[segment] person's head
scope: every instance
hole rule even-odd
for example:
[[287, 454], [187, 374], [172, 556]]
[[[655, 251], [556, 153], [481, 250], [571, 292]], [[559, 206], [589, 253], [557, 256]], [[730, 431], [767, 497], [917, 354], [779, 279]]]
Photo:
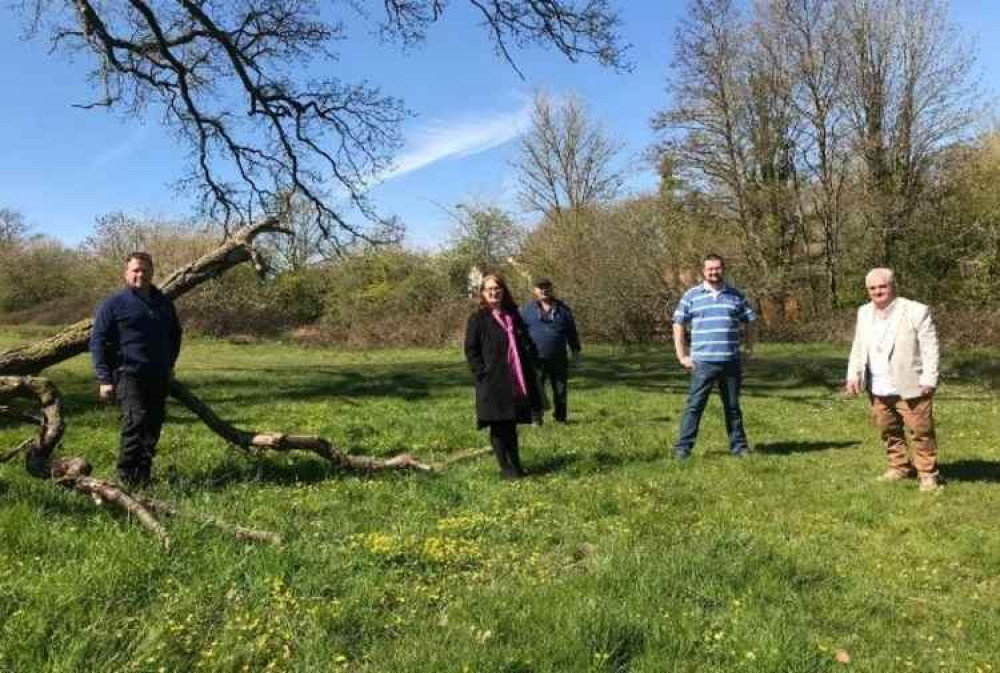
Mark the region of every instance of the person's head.
[[892, 269], [886, 268], [874, 268], [868, 272], [865, 278], [865, 284], [869, 296], [876, 308], [882, 309], [888, 306], [895, 298], [896, 294], [895, 275]]
[[722, 282], [725, 264], [723, 259], [719, 254], [711, 253], [705, 256], [702, 261], [702, 275], [705, 280], [712, 284], [717, 284]]
[[555, 298], [552, 281], [547, 278], [538, 278], [533, 285], [533, 293], [536, 299], [550, 301]]
[[479, 304], [481, 308], [516, 310], [516, 305], [511, 296], [507, 285], [503, 278], [498, 274], [494, 273], [490, 273], [484, 276], [480, 284], [479, 293]]
[[154, 268], [152, 258], [150, 254], [145, 252], [133, 252], [126, 258], [124, 274], [124, 278], [126, 286], [133, 289], [143, 291], [147, 290], [151, 286], [154, 272]]

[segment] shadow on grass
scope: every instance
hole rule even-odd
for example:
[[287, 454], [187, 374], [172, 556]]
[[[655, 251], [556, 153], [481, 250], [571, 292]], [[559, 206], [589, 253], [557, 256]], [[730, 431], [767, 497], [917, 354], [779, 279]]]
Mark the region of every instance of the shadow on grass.
[[961, 460], [940, 465], [940, 471], [947, 480], [974, 482], [1000, 483], [1000, 462], [983, 460]]
[[[280, 399], [284, 402], [331, 400], [346, 402], [377, 398], [419, 400], [458, 388], [473, 388], [464, 361], [444, 362], [428, 360], [399, 363], [375, 363], [319, 366], [307, 363], [242, 368], [224, 365], [179, 372], [179, 377], [209, 405], [236, 403], [250, 405]], [[610, 385], [648, 392], [683, 394], [689, 389], [690, 376], [659, 349], [641, 349], [588, 359], [571, 370], [573, 389], [577, 391], [598, 390]], [[832, 391], [840, 388], [843, 359], [802, 354], [754, 360], [745, 367], [744, 394], [759, 396], [782, 396], [782, 391], [809, 390], [804, 396], [788, 395], [788, 401], [808, 404], [816, 398], [812, 393], [816, 388]], [[64, 397], [64, 410], [67, 415], [93, 408], [97, 403], [93, 383], [86, 374], [60, 374], [58, 380]]]
[[779, 442], [763, 443], [755, 445], [754, 450], [758, 453], [772, 455], [789, 455], [797, 453], [805, 453], [852, 447], [859, 445], [860, 441], [841, 441], [837, 442], [827, 441], [795, 441], [791, 442]]
[[526, 468], [529, 477], [543, 476], [555, 473], [563, 472], [580, 460], [578, 454], [559, 454], [554, 456], [550, 456], [539, 462], [533, 464], [529, 463]]
[[981, 387], [991, 390], [995, 390], [1000, 387], [1000, 359], [993, 357], [972, 355], [958, 359], [946, 367], [946, 371], [962, 379], [976, 382]]
[[633, 670], [631, 664], [642, 655], [647, 646], [646, 637], [641, 627], [634, 624], [618, 622], [608, 617], [600, 617], [601, 622], [596, 625], [585, 641], [590, 649], [595, 653], [596, 661], [601, 663], [599, 670], [616, 672]]
[[390, 479], [409, 478], [413, 475], [424, 474], [415, 470], [384, 470], [371, 472], [337, 468], [318, 458], [300, 456], [283, 460], [261, 459], [254, 461], [238, 462], [234, 460], [226, 461], [201, 472], [182, 474], [172, 470], [162, 477], [177, 492], [195, 492], [209, 490], [221, 491], [233, 485], [255, 483], [282, 486], [317, 483], [343, 479]]
[[541, 476], [560, 473], [573, 477], [579, 477], [616, 469], [632, 463], [652, 463], [662, 458], [660, 453], [623, 454], [601, 451], [582, 453], [565, 453], [549, 456], [538, 463], [529, 463], [526, 468], [530, 476]]
[[[221, 369], [212, 371], [246, 374], [237, 378], [227, 378], [216, 383], [202, 376], [182, 379], [191, 386], [193, 391], [212, 403], [233, 402], [249, 403], [272, 400], [276, 397], [289, 402], [305, 400], [351, 398], [397, 398], [411, 401], [428, 397], [431, 393], [455, 387], [473, 387], [465, 363], [410, 362], [405, 364], [383, 365], [368, 365], [361, 367], [310, 367], [247, 369]], [[270, 385], [261, 386], [261, 376], [266, 379]]]
[[[661, 350], [650, 349], [585, 360], [582, 365], [572, 370], [574, 389], [595, 389], [610, 383], [648, 391], [682, 393], [688, 391], [690, 376]], [[842, 386], [844, 357], [819, 357], [812, 355], [792, 355], [754, 359], [744, 367], [744, 389], [751, 394], [760, 394], [764, 391], [803, 388], [824, 388], [828, 391], [835, 391]]]

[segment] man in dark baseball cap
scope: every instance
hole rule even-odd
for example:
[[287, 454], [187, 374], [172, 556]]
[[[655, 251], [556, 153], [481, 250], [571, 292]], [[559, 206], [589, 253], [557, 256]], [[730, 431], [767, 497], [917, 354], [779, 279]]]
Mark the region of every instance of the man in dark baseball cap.
[[[567, 347], [572, 351], [574, 360], [579, 360], [581, 346], [573, 314], [569, 306], [555, 297], [552, 281], [546, 277], [540, 277], [534, 280], [533, 299], [523, 307], [522, 314], [538, 353], [536, 367], [543, 392], [547, 387], [546, 382], [550, 382], [553, 401], [553, 418], [560, 423], [567, 421], [568, 376], [569, 364], [567, 354]], [[542, 420], [540, 414], [535, 420], [540, 424]]]

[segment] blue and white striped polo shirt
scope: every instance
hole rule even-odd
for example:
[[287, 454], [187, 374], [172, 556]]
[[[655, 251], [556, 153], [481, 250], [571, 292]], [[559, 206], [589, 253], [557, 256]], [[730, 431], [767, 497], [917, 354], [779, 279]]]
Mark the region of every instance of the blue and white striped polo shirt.
[[740, 330], [739, 323], [754, 321], [756, 316], [743, 294], [738, 290], [724, 284], [718, 293], [711, 292], [703, 283], [686, 291], [673, 314], [674, 324], [691, 324], [691, 356], [693, 361], [704, 362], [723, 362], [739, 359]]

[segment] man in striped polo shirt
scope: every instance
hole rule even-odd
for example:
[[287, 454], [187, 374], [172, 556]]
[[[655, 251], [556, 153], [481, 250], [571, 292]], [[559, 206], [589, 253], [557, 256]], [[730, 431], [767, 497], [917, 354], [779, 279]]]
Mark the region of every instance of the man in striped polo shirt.
[[[675, 450], [677, 458], [682, 460], [689, 457], [695, 443], [701, 418], [712, 388], [718, 384], [724, 410], [731, 455], [742, 458], [749, 451], [739, 400], [741, 381], [741, 356], [750, 357], [755, 339], [753, 324], [756, 317], [744, 295], [723, 281], [724, 261], [718, 254], [708, 254], [703, 260], [703, 283], [693, 287], [684, 294], [673, 316], [673, 334], [676, 355], [681, 365], [692, 374], [689, 395]], [[691, 353], [687, 352], [686, 328], [689, 324], [691, 332]], [[745, 344], [741, 352], [741, 323], [745, 325]]]

